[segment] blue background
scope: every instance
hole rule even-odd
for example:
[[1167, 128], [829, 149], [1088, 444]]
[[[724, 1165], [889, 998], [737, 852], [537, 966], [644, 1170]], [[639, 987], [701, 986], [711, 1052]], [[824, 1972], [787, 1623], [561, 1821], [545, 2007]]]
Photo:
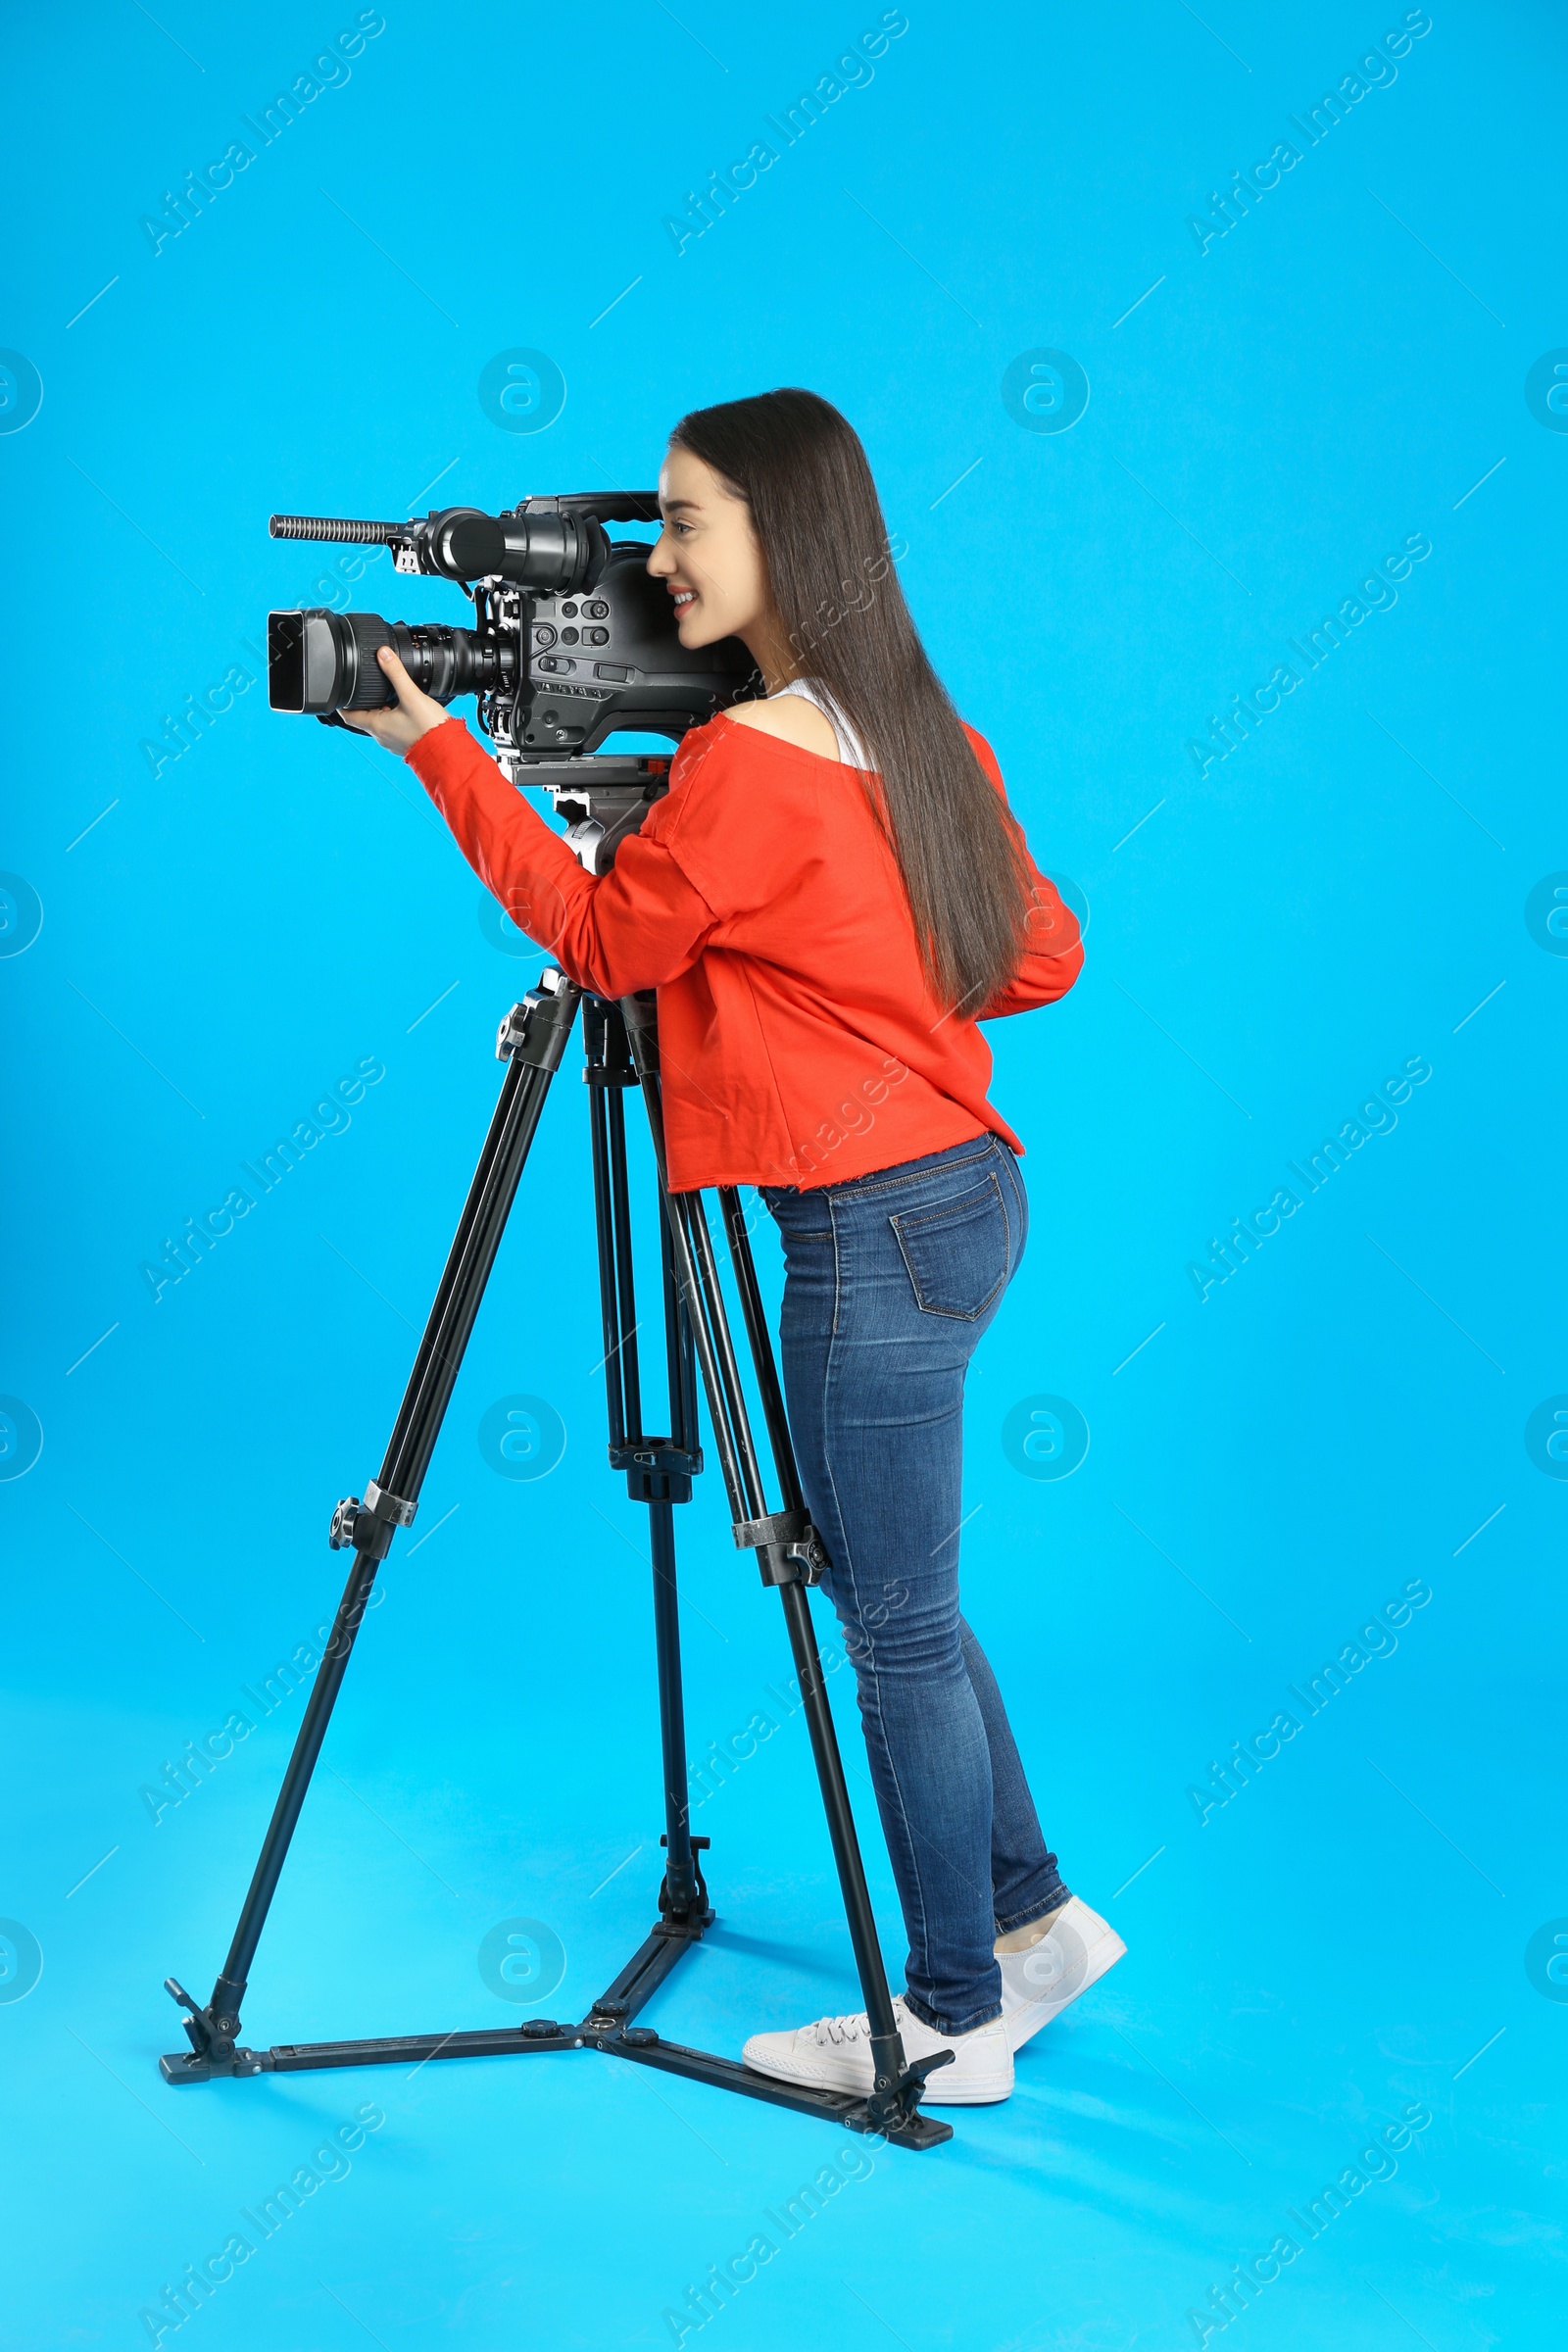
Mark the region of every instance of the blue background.
[[[805, 2341], [1034, 2352], [1197, 2343], [1191, 2310], [1286, 2231], [1303, 2250], [1232, 2323], [1252, 2348], [1535, 2345], [1559, 2306], [1563, 1994], [1531, 1937], [1568, 1913], [1560, 1836], [1563, 1469], [1526, 1423], [1560, 1394], [1563, 947], [1529, 896], [1568, 864], [1560, 786], [1565, 421], [1525, 379], [1562, 345], [1564, 27], [1544, 5], [1452, 6], [1316, 146], [1291, 128], [1403, 12], [1134, 0], [1113, 12], [927, 8], [793, 145], [767, 129], [879, 14], [826, 5], [530, 12], [388, 0], [384, 30], [266, 147], [244, 128], [356, 13], [162, 1], [17, 18], [4, 170], [10, 229], [0, 339], [38, 371], [43, 406], [0, 445], [12, 579], [3, 864], [38, 894], [43, 928], [0, 967], [8, 1038], [5, 1393], [37, 1417], [42, 1454], [0, 1493], [7, 1542], [8, 1841], [0, 1909], [38, 1940], [42, 1978], [0, 2009], [7, 2076], [12, 2344], [134, 2346], [158, 2298], [370, 2097], [386, 2120], [186, 2326], [207, 2349], [667, 2344], [671, 2309], [840, 2146], [812, 2122], [588, 2056], [164, 2087], [155, 2058], [181, 2041], [164, 1974], [206, 1993], [225, 1948], [302, 1704], [284, 1701], [156, 1826], [141, 1792], [330, 1616], [343, 1571], [322, 1541], [330, 1503], [374, 1471], [497, 1087], [493, 1025], [539, 966], [498, 945], [475, 883], [411, 774], [366, 744], [270, 716], [259, 681], [154, 775], [165, 720], [255, 659], [267, 608], [319, 600], [320, 553], [269, 543], [272, 509], [377, 515], [649, 481], [685, 408], [791, 382], [838, 402], [864, 435], [932, 659], [999, 757], [1038, 858], [1088, 904], [1087, 970], [1067, 1002], [994, 1030], [997, 1103], [1027, 1141], [1033, 1245], [971, 1383], [963, 1578], [1067, 1880], [1125, 1935], [1128, 1959], [1021, 2055], [1016, 2092], [928, 2157], [876, 2153], [710, 2327], [749, 2352]], [[485, 1935], [520, 1916], [560, 1941], [565, 1976], [533, 2012], [579, 2016], [651, 1921], [660, 1827], [644, 1524], [605, 1469], [584, 1121], [570, 1067], [550, 1107], [429, 1483], [361, 1642], [252, 1980], [250, 2042], [515, 2022], [477, 1967]], [[721, 1923], [648, 2013], [662, 2031], [717, 2048], [858, 1999], [799, 1714], [700, 1809]], [[715, 1476], [681, 1518], [691, 1755], [741, 1729], [789, 1668], [777, 1605], [735, 1556]], [[156, 1302], [140, 1270], [366, 1056], [385, 1069], [341, 1126]], [[1202, 1299], [1187, 1270], [1413, 1055], [1432, 1071], [1386, 1129]], [[1413, 1578], [1432, 1599], [1222, 1810], [1188, 1795]], [[1433, 552], [1223, 762], [1188, 752], [1412, 533]], [[560, 1415], [565, 1451], [544, 1478], [500, 1477], [478, 1447], [482, 1416], [519, 1394]], [[565, 407], [531, 438], [480, 408], [480, 372], [517, 346], [561, 368]], [[1003, 405], [1008, 366], [1041, 348], [1068, 354], [1091, 389], [1070, 430], [1037, 431]], [[1290, 2219], [1412, 2101], [1432, 2122], [1310, 2244]], [[1091, 1435], [1070, 1477], [1027, 1476], [1003, 1423], [1038, 1395], [1067, 1399]], [[844, 1672], [834, 1691], [891, 1965], [904, 1948]], [[764, 137], [779, 159], [681, 252], [664, 219]], [[255, 159], [156, 253], [142, 218], [242, 137]], [[1287, 138], [1302, 158], [1205, 248], [1188, 219]], [[408, 617], [463, 617], [458, 594], [381, 564], [351, 601]]]

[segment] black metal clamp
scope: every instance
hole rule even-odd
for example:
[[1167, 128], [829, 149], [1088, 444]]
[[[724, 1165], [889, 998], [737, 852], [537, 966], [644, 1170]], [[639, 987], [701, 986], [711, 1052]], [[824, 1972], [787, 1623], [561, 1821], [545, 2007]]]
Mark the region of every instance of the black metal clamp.
[[553, 1074], [562, 1061], [581, 993], [556, 967], [547, 967], [541, 976], [539, 986], [510, 1009], [497, 1028], [496, 1058], [503, 1060], [516, 1059]]
[[693, 1479], [704, 1468], [701, 1448], [682, 1447], [664, 1437], [636, 1437], [609, 1447], [610, 1468], [627, 1474], [629, 1498], [636, 1501], [667, 1500], [675, 1504], [692, 1499]]
[[215, 2014], [214, 2007], [203, 2008], [174, 1977], [165, 1979], [165, 1986], [177, 2005], [188, 2013], [182, 2022], [193, 2052], [187, 2060], [173, 2055], [160, 2062], [166, 2081], [204, 2081], [217, 2077], [255, 2074], [265, 2070], [260, 2055], [237, 2043], [238, 2020], [237, 2014]]
[[923, 2121], [919, 2116], [919, 2103], [928, 2076], [939, 2068], [955, 2060], [956, 2052], [945, 2048], [918, 2060], [907, 2061], [904, 2075], [895, 2082], [872, 2091], [858, 2112], [866, 2119], [863, 2128], [895, 2133], [903, 2133]]
[[329, 1532], [329, 1546], [334, 1549], [352, 1548], [379, 1561], [389, 1551], [395, 1528], [413, 1525], [418, 1503], [388, 1493], [373, 1480], [368, 1483], [364, 1499], [352, 1495], [341, 1500], [333, 1511]]
[[756, 1548], [762, 1584], [774, 1587], [797, 1582], [808, 1585], [819, 1583], [831, 1562], [822, 1539], [804, 1510], [787, 1510], [732, 1525], [736, 1548]]
[[[692, 1922], [696, 1923], [695, 1932], [699, 1934], [713, 1916], [700, 1859], [701, 1853], [710, 1847], [710, 1837], [690, 1836], [687, 1842], [692, 1858], [692, 1877], [695, 1891], [689, 1909], [681, 1912], [671, 1903], [667, 1874], [659, 1893], [658, 1904], [662, 1919], [677, 1925], [682, 1933], [693, 1933]], [[661, 1835], [660, 1845], [668, 1850], [668, 1833]]]

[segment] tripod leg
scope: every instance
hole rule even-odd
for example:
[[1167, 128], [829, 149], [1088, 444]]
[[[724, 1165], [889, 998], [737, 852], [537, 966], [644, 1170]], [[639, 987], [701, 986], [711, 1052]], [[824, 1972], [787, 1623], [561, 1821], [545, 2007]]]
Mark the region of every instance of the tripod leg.
[[679, 1642], [673, 1511], [669, 1501], [652, 1502], [649, 1521], [654, 1579], [654, 1618], [664, 1788], [666, 1866], [662, 1907], [676, 1918], [706, 1909], [705, 1893], [692, 1846]]
[[621, 1003], [648, 1114], [677, 1272], [690, 1322], [729, 1497], [737, 1545], [756, 1547], [764, 1581], [779, 1585], [868, 2022], [875, 2085], [868, 2106], [875, 2117], [893, 2124], [912, 2117], [929, 2061], [906, 2065], [879, 1942], [804, 1582], [809, 1579], [821, 1544], [805, 1519], [799, 1476], [744, 1222], [732, 1190], [725, 1206], [726, 1227], [785, 1510], [768, 1514], [701, 1194], [668, 1191], [654, 1007], [634, 997]]
[[630, 1498], [648, 1506], [664, 1797], [666, 1867], [659, 1905], [665, 1920], [702, 1927], [710, 1916], [690, 1832], [677, 1602], [673, 1505], [690, 1498], [693, 1474], [700, 1468], [689, 1342], [672, 1268], [668, 1236], [661, 1215], [662, 1279], [671, 1431], [668, 1439], [644, 1436], [624, 1116], [624, 1091], [637, 1083], [621, 1011], [611, 1002], [590, 998], [584, 1012], [585, 1078], [590, 1088], [592, 1161], [611, 1463], [626, 1472]]
[[[799, 1574], [778, 1583], [858, 1973], [866, 2004], [872, 2050], [881, 2090], [891, 2086], [903, 2072], [903, 2052], [881, 1952], [804, 1581]], [[726, 1219], [750, 1342], [787, 1512], [802, 1509], [801, 1488], [771, 1348], [738, 1201], [732, 1192], [736, 1214]], [[699, 1280], [705, 1297], [718, 1301], [718, 1276], [710, 1233], [699, 1196], [689, 1196]], [[765, 1518], [760, 1507], [749, 1514], [754, 1522]]]
[[548, 1091], [575, 1015], [580, 994], [555, 973], [551, 973], [502, 1023], [497, 1051], [510, 1064], [381, 1468], [362, 1506], [355, 1497], [337, 1507], [331, 1536], [335, 1547], [353, 1546], [354, 1559], [225, 1962], [205, 2011], [171, 1978], [167, 1986], [184, 2009], [193, 2052], [161, 2061], [166, 2080], [192, 2080], [255, 2070], [235, 2044], [248, 1975], [380, 1561], [389, 1549], [395, 1525], [410, 1525]]
[[586, 1078], [592, 1093], [593, 1162], [612, 1467], [626, 1471], [629, 1498], [648, 1507], [665, 1829], [665, 1861], [656, 1927], [593, 2005], [581, 2031], [590, 2047], [642, 2050], [661, 2039], [630, 2022], [713, 1919], [699, 1856], [710, 1840], [691, 1835], [682, 1689], [673, 1506], [690, 1499], [694, 1476], [702, 1469], [691, 1332], [676, 1281], [667, 1225], [661, 1200], [662, 1278], [670, 1420], [667, 1438], [642, 1433], [635, 1290], [625, 1147], [624, 1091], [637, 1083], [622, 1014], [612, 1003], [591, 999], [585, 1010]]
[[[654, 1576], [654, 1604], [666, 1816], [666, 1871], [664, 1904], [670, 1916], [705, 1915], [708, 1905], [700, 1860], [691, 1836], [672, 1501], [657, 1500], [650, 1504], [650, 1530]], [[701, 1464], [696, 1416], [695, 1374], [689, 1327], [678, 1285], [667, 1223], [662, 1216], [660, 1223], [671, 1445], [695, 1464]], [[690, 1494], [690, 1476], [682, 1482]]]
[[781, 1386], [738, 1191], [721, 1187], [718, 1194], [725, 1232], [777, 1475], [786, 1509], [804, 1509], [805, 1505]]

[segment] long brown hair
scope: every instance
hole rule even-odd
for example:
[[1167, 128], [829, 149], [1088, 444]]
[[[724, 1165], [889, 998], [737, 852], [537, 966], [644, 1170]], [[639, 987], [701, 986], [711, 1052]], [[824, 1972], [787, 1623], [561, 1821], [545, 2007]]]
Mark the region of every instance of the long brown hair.
[[885, 520], [865, 452], [853, 426], [831, 404], [806, 389], [786, 388], [691, 412], [676, 424], [669, 441], [707, 463], [748, 504], [774, 603], [794, 656], [793, 675], [817, 681], [862, 746], [882, 792], [866, 779], [866, 791], [893, 849], [909, 903], [927, 980], [945, 1008], [977, 1013], [1010, 978], [1023, 955], [1031, 883], [1018, 828], [970, 748], [954, 705], [925, 654], [891, 561]]

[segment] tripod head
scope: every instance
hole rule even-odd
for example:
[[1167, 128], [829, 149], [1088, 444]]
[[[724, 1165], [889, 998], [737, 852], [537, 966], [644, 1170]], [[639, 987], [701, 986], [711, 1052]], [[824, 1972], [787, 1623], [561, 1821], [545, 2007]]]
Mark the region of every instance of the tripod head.
[[511, 781], [549, 790], [568, 826], [567, 841], [591, 871], [601, 871], [667, 784], [668, 757], [595, 754], [610, 735], [636, 731], [679, 739], [730, 704], [760, 695], [763, 684], [743, 642], [733, 637], [696, 650], [681, 646], [668, 595], [647, 571], [648, 541], [611, 539], [607, 522], [659, 520], [656, 493], [612, 492], [528, 498], [497, 515], [454, 506], [403, 523], [278, 514], [270, 518], [271, 537], [388, 547], [398, 572], [442, 577], [460, 585], [475, 607], [473, 628], [385, 621], [379, 614], [310, 609], [269, 614], [269, 689], [271, 708], [341, 725], [341, 711], [385, 708], [396, 700], [375, 660], [378, 647], [391, 644], [419, 687], [442, 704], [471, 692], [477, 699], [477, 716]]

